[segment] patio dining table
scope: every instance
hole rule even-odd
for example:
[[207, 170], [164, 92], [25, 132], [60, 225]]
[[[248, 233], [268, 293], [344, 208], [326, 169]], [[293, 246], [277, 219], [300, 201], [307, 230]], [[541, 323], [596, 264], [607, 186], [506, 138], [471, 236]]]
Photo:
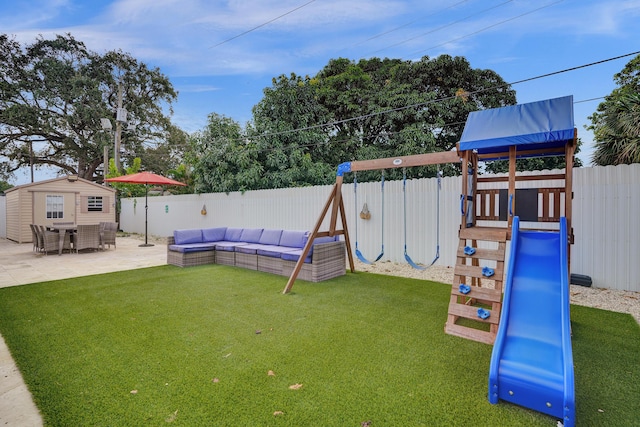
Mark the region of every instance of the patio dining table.
[[59, 234], [59, 255], [61, 255], [63, 250], [65, 237], [66, 233], [68, 232], [72, 235], [77, 229], [77, 224], [63, 224], [65, 225], [59, 224], [61, 225], [53, 225], [49, 227], [53, 231], [57, 231]]

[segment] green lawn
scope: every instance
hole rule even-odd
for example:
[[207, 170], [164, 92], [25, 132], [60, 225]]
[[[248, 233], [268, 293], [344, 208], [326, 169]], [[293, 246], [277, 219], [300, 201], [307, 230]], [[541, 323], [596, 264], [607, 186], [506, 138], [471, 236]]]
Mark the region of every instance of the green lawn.
[[[290, 295], [281, 294], [287, 278], [220, 265], [185, 268], [166, 266], [0, 289], [0, 329], [48, 426], [136, 426], [140, 425], [227, 426], [291, 425], [295, 426], [385, 426], [556, 426], [555, 419], [509, 404], [490, 405], [486, 400], [490, 346], [443, 334], [451, 285], [356, 272], [318, 285], [299, 281]], [[631, 316], [572, 305], [573, 342], [577, 397], [577, 425], [638, 425], [640, 410], [640, 328]]]

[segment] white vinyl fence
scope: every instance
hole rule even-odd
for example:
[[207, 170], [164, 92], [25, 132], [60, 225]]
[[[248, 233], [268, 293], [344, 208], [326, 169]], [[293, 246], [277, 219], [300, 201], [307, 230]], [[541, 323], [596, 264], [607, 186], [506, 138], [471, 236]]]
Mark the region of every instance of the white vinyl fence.
[[[385, 181], [383, 213], [380, 183], [358, 183], [358, 207], [354, 206], [353, 184], [343, 184], [343, 194], [351, 242], [354, 246], [357, 232], [358, 248], [368, 259], [375, 259], [385, 245], [382, 261], [404, 262], [404, 247], [406, 242], [407, 252], [416, 263], [431, 264], [439, 245], [439, 258], [435, 265], [453, 266], [458, 242], [457, 235], [460, 223], [460, 202], [461, 182], [459, 177], [443, 178], [439, 200], [436, 179], [407, 180], [405, 205], [402, 181]], [[593, 286], [623, 290], [640, 291], [640, 164], [618, 166], [581, 168], [574, 169], [573, 223], [575, 242], [571, 249], [571, 273], [589, 275], [593, 280]], [[249, 191], [245, 193], [185, 195], [148, 197], [148, 234], [162, 237], [171, 235], [174, 229], [226, 226], [234, 227], [277, 228], [296, 230], [309, 230], [313, 228], [333, 186], [324, 186], [270, 190]], [[145, 233], [145, 198], [122, 199], [121, 229], [128, 232]], [[366, 221], [357, 217], [366, 202], [372, 217]], [[529, 184], [525, 181], [518, 183], [518, 189], [530, 185], [543, 187], [551, 182], [541, 181]], [[326, 220], [324, 230], [329, 227]], [[203, 207], [207, 213], [201, 214]]]
[[3, 193], [1, 196], [0, 194], [0, 238], [6, 238], [6, 198]]

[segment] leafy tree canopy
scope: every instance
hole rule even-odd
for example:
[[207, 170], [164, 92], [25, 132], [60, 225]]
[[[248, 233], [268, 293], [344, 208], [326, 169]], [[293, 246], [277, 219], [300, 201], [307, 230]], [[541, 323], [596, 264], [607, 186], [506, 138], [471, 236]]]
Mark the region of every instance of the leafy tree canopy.
[[[333, 183], [336, 166], [343, 162], [451, 150], [459, 140], [469, 111], [516, 104], [515, 93], [498, 74], [490, 70], [473, 69], [465, 58], [443, 55], [433, 59], [425, 56], [419, 61], [374, 58], [355, 61], [342, 58], [332, 60], [314, 76], [282, 75], [273, 79], [272, 86], [265, 89], [263, 98], [253, 109], [253, 121], [244, 129], [231, 119], [212, 114], [207, 128], [192, 137], [192, 147], [200, 156], [193, 156], [195, 166], [196, 192], [230, 191]], [[435, 176], [435, 166], [407, 169], [408, 177]], [[379, 179], [379, 172], [364, 172], [357, 177], [361, 181]], [[388, 176], [392, 179], [400, 178], [402, 171], [392, 169]], [[453, 166], [444, 164], [446, 173], [455, 173]]]
[[33, 163], [36, 167], [47, 165], [59, 168], [60, 173], [73, 174], [92, 181], [99, 178], [98, 168], [103, 164], [103, 147], [107, 146], [113, 151], [113, 135], [102, 130], [100, 118], [109, 118], [115, 123], [118, 100], [118, 87], [122, 87], [123, 105], [128, 111], [127, 122], [133, 126], [122, 135], [125, 165], [137, 156], [144, 160], [145, 169], [160, 173], [178, 164], [155, 164], [149, 159], [159, 157], [150, 153], [143, 143], [161, 146], [180, 139], [164, 110], [171, 112], [171, 103], [177, 98], [177, 94], [166, 76], [157, 69], [150, 69], [129, 55], [120, 51], [110, 51], [102, 55], [89, 51], [84, 44], [68, 34], [49, 40], [39, 37], [34, 43], [24, 47], [6, 34], [0, 34], [0, 152], [5, 159], [0, 170], [0, 177], [7, 177], [20, 167]]
[[618, 73], [614, 75], [614, 80], [618, 86], [599, 105], [596, 112], [589, 117], [591, 124], [587, 128], [594, 132], [595, 151], [592, 160], [595, 165], [612, 165], [636, 163], [640, 163], [640, 54], [633, 59]]
[[13, 187], [12, 185], [5, 181], [1, 180], [0, 181], [0, 192], [3, 192]]

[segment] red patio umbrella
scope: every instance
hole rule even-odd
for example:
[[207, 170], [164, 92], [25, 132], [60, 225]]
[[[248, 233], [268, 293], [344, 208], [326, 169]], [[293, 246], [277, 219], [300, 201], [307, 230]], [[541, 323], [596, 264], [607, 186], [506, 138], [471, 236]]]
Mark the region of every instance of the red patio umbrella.
[[135, 184], [145, 184], [145, 243], [138, 246], [142, 247], [153, 246], [153, 244], [149, 244], [147, 240], [147, 225], [148, 203], [148, 184], [157, 185], [170, 185], [187, 186], [183, 183], [151, 172], [140, 172], [134, 174], [105, 179], [106, 182], [115, 182]]

